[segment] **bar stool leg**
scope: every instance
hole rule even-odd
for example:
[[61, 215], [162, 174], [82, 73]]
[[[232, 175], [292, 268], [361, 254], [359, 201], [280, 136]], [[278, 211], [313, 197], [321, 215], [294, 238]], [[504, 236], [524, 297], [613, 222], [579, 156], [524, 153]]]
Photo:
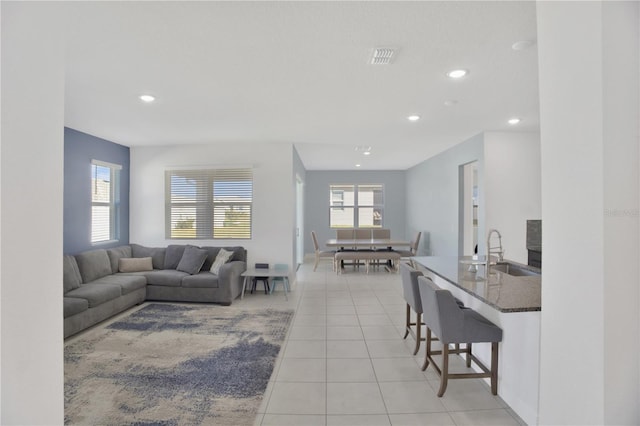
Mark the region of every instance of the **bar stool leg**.
[[442, 357], [443, 361], [442, 366], [440, 387], [438, 393], [438, 397], [442, 397], [446, 390], [448, 382], [448, 372], [449, 350], [449, 344], [443, 343]]
[[430, 328], [427, 327], [426, 332], [426, 343], [425, 358], [423, 364], [421, 368], [422, 371], [426, 370], [429, 364], [429, 358], [431, 355], [431, 346], [432, 336]]
[[466, 364], [467, 368], [470, 368], [472, 359], [471, 357], [472, 349], [472, 345], [471, 343], [467, 343], [466, 346]]
[[497, 379], [498, 357], [498, 342], [492, 342], [492, 346], [491, 353], [492, 351], [491, 368], [491, 390], [493, 395], [497, 395]]
[[418, 353], [421, 341], [421, 330], [422, 314], [418, 313], [417, 312], [416, 323], [416, 343], [413, 355], [415, 355]]
[[410, 313], [411, 309], [409, 304], [407, 304], [406, 307], [406, 314], [405, 329], [405, 333], [403, 339], [406, 339], [409, 333], [409, 329], [411, 324], [410, 321]]

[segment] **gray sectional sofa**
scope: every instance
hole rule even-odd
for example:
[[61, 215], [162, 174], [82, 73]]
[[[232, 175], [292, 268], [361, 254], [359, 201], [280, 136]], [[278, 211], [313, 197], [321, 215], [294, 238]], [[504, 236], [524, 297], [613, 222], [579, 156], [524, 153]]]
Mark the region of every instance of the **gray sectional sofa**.
[[189, 245], [171, 245], [165, 248], [155, 248], [132, 244], [110, 249], [99, 249], [87, 251], [74, 256], [65, 255], [63, 259], [64, 303], [64, 338], [70, 336], [146, 300], [189, 302], [208, 302], [229, 305], [242, 291], [242, 274], [246, 269], [246, 250], [242, 247], [224, 247], [229, 260], [219, 259], [215, 262], [222, 247], [200, 247]]

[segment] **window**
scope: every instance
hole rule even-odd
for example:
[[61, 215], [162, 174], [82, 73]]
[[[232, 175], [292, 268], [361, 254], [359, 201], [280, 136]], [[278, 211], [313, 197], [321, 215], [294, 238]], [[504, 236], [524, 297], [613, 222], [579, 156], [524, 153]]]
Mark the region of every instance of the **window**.
[[384, 192], [383, 185], [379, 184], [368, 184], [356, 185], [351, 184], [347, 185], [330, 185], [330, 228], [380, 228], [383, 226]]
[[206, 170], [170, 170], [166, 172], [165, 180], [166, 190], [166, 238], [172, 239], [251, 239], [252, 196], [253, 178], [251, 169], [208, 169]]
[[92, 160], [91, 165], [91, 190], [92, 210], [91, 233], [91, 243], [93, 244], [117, 240], [119, 237], [119, 174], [122, 166], [96, 160]]

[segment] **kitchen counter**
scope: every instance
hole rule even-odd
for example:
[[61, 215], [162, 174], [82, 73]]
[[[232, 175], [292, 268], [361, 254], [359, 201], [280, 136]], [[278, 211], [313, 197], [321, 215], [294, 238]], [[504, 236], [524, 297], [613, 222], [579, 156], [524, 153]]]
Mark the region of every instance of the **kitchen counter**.
[[[499, 346], [498, 387], [498, 395], [528, 424], [538, 424], [539, 384], [539, 354], [541, 311], [541, 276], [516, 276], [493, 270], [493, 265], [488, 281], [486, 277], [486, 266], [477, 264], [477, 272], [470, 272], [472, 257], [455, 257], [430, 256], [411, 258], [419, 269], [439, 286], [450, 291], [469, 308], [473, 309], [503, 329], [503, 339]], [[487, 343], [474, 344], [474, 352], [487, 366], [491, 359], [491, 345]], [[540, 271], [534, 268], [507, 261], [529, 271]], [[484, 257], [480, 256], [475, 263], [482, 263]]]
[[[486, 268], [483, 264], [477, 266], [477, 272], [470, 271], [472, 257], [421, 256], [411, 258], [414, 262], [478, 299], [503, 313], [541, 311], [541, 276], [514, 276], [492, 269], [488, 279], [486, 275]], [[522, 268], [540, 272], [535, 268], [518, 264]], [[482, 261], [484, 257], [480, 256], [478, 262]]]

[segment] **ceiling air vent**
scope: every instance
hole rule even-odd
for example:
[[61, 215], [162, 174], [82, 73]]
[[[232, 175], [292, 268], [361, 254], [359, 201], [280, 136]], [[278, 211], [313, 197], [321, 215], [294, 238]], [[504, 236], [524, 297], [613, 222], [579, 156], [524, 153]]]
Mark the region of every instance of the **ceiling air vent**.
[[370, 63], [376, 65], [386, 65], [391, 63], [395, 55], [396, 50], [392, 48], [374, 48], [372, 56]]

